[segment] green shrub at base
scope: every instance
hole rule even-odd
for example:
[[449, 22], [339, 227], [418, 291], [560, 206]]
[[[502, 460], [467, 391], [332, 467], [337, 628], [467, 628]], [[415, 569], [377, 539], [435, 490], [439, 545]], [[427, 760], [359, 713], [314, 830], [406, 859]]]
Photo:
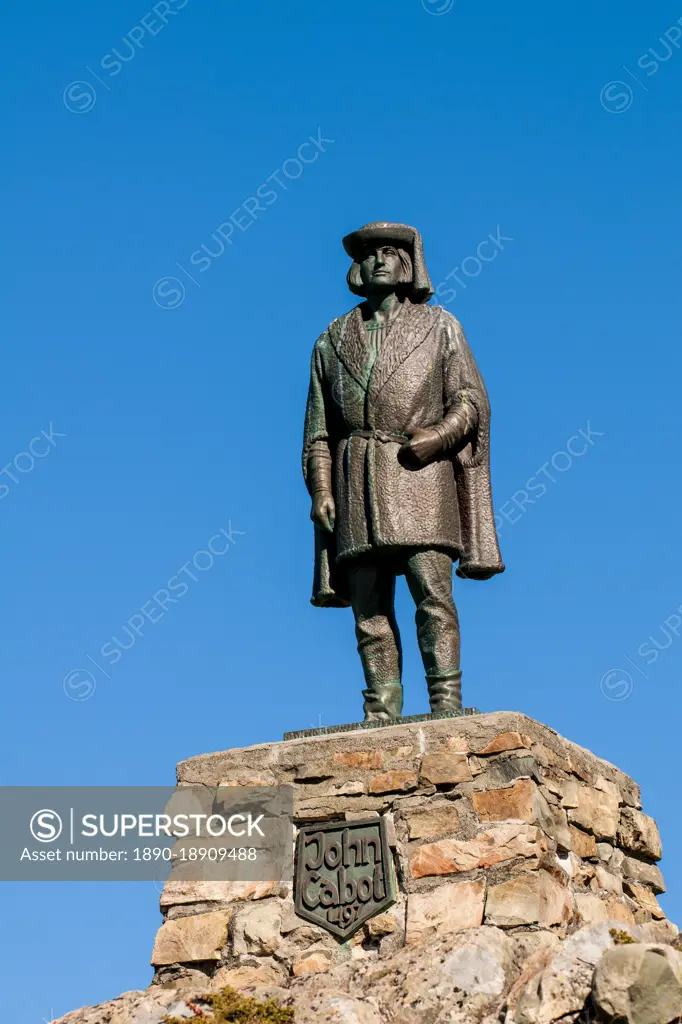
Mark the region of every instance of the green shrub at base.
[[192, 1011], [193, 1017], [185, 1018], [163, 1016], [164, 1024], [192, 1024], [199, 1022], [210, 1024], [294, 1024], [294, 1013], [292, 1009], [283, 1007], [273, 999], [260, 1001], [252, 997], [244, 997], [229, 986], [215, 994], [208, 994], [199, 998], [197, 1002], [187, 1001], [188, 1006]]

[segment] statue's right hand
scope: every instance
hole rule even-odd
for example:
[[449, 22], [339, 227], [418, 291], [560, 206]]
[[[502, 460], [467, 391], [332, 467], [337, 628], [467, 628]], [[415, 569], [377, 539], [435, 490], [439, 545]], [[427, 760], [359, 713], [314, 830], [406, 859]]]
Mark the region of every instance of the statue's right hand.
[[311, 518], [314, 523], [326, 531], [332, 533], [334, 529], [335, 517], [335, 504], [331, 492], [327, 491], [318, 491], [314, 494], [311, 514]]

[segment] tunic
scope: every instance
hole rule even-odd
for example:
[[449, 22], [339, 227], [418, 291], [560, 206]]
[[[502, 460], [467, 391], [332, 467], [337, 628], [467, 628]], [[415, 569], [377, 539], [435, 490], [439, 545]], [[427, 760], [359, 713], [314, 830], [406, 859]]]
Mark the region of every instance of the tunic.
[[[383, 332], [366, 331], [359, 306], [332, 323], [316, 342], [313, 352], [303, 445], [303, 471], [308, 483], [308, 461], [313, 456], [330, 458], [337, 520], [333, 537], [316, 528], [316, 565], [312, 601], [316, 604], [348, 604], [342, 569], [345, 561], [369, 552], [407, 547], [445, 550], [459, 564], [458, 575], [483, 579], [503, 570], [494, 523], [489, 472], [489, 405], [485, 387], [458, 321], [442, 307], [412, 304], [406, 299], [397, 318]], [[460, 445], [416, 468], [399, 459], [400, 448], [416, 428], [440, 424], [446, 414], [466, 402], [476, 410], [477, 427]], [[384, 336], [374, 347], [370, 339], [377, 332]]]

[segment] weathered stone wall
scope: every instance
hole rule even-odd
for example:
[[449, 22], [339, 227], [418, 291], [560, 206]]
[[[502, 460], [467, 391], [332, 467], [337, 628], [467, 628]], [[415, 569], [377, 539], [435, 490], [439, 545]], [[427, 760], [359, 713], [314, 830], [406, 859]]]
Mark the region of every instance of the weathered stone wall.
[[217, 984], [285, 985], [288, 978], [324, 972], [345, 962], [379, 959], [428, 939], [488, 924], [513, 934], [546, 931], [561, 939], [582, 925], [618, 921], [630, 926], [658, 922], [657, 933], [674, 936], [677, 930], [667, 922], [655, 896], [665, 890], [660, 870], [661, 845], [655, 821], [642, 812], [638, 785], [616, 768], [522, 714], [502, 712], [265, 744], [192, 758], [178, 765], [178, 784], [295, 786], [295, 824], [385, 816], [392, 848], [398, 889], [398, 904], [368, 922], [346, 942], [295, 916], [290, 885], [282, 883], [167, 883], [160, 901], [165, 920], [157, 935], [152, 958], [158, 982], [188, 979], [199, 971]]

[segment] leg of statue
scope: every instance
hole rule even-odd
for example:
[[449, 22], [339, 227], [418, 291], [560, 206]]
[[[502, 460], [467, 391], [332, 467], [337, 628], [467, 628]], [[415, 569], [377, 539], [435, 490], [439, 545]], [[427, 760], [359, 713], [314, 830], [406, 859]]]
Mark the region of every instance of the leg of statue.
[[432, 713], [461, 710], [460, 632], [458, 617], [452, 596], [452, 560], [450, 556], [436, 550], [422, 550], [411, 553], [405, 562], [405, 574], [409, 589], [416, 605], [417, 636], [425, 670]]
[[365, 721], [399, 717], [402, 711], [402, 651], [394, 607], [395, 587], [395, 574], [390, 565], [384, 562], [360, 558], [347, 563], [347, 568], [352, 608], [355, 618], [355, 630], [366, 683], [364, 709]]

